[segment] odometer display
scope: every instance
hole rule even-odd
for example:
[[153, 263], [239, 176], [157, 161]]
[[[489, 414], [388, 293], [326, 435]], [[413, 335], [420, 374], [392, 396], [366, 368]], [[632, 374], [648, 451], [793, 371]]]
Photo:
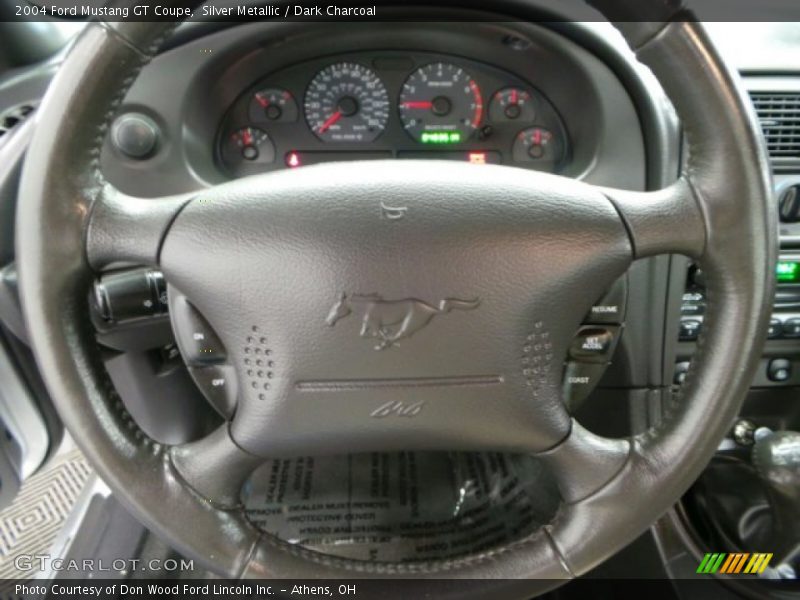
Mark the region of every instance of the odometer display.
[[384, 84], [372, 70], [359, 64], [343, 62], [331, 65], [319, 72], [311, 81], [305, 94], [304, 109], [308, 125], [317, 137], [326, 142], [372, 142], [385, 130], [389, 114], [389, 98]]
[[483, 118], [484, 109], [481, 92], [477, 83], [470, 75], [457, 65], [439, 62], [424, 66], [411, 74], [403, 86], [399, 101], [399, 114], [406, 131], [418, 142], [429, 144], [450, 144], [466, 141], [480, 125]]

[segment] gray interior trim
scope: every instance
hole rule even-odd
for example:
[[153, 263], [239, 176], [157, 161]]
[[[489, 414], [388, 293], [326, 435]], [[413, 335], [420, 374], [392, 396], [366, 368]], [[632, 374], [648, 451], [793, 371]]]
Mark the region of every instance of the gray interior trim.
[[[702, 255], [709, 282], [708, 324], [683, 395], [667, 412], [661, 426], [631, 439], [629, 456], [622, 466], [594, 455], [612, 479], [565, 506], [551, 527], [528, 538], [478, 555], [445, 562], [395, 564], [348, 561], [312, 552], [254, 532], [237, 511], [220, 510], [185, 489], [162, 448], [145, 439], [119, 407], [93, 351], [93, 339], [84, 328], [85, 314], [78, 299], [84, 298], [89, 274], [82, 249], [89, 204], [104, 200], [96, 153], [117, 106], [142, 64], [139, 54], [100, 27], [89, 28], [76, 46], [45, 101], [40, 116], [59, 136], [35, 136], [23, 177], [23, 191], [28, 200], [20, 211], [18, 247], [23, 298], [32, 340], [44, 375], [58, 401], [68, 427], [81, 433], [84, 448], [111, 486], [149, 525], [166, 533], [172, 542], [228, 575], [295, 576], [490, 577], [556, 579], [583, 573], [636, 537], [684, 491], [706, 464], [740, 405], [757, 363], [754, 356], [738, 352], [729, 337], [758, 349], [767, 329], [773, 281], [775, 231], [769, 173], [756, 123], [733, 74], [727, 70], [697, 23], [674, 22], [622, 28], [642, 59], [656, 71], [684, 121], [691, 153], [684, 179], [692, 186], [673, 186], [672, 196], [652, 195], [640, 201], [664, 200], [625, 216], [634, 246], [644, 253], [667, 250], [662, 231], [651, 228], [654, 221], [673, 231], [700, 205], [704, 221], [703, 236], [694, 228], [677, 239], [679, 249]], [[591, 194], [579, 194], [576, 181], [562, 180], [565, 192], [576, 192], [583, 221], [594, 209], [603, 234], [613, 233], [609, 207]], [[202, 222], [203, 210], [195, 204], [182, 212], [174, 249], [165, 245], [162, 255], [180, 267], [180, 251], [170, 255]], [[117, 23], [125, 38], [151, 54], [169, 29]], [[247, 183], [217, 189], [221, 203], [243, 197]], [[552, 184], [546, 176], [531, 178], [538, 192]], [[649, 1], [635, 6], [661, 14], [662, 4]], [[532, 582], [529, 594], [556, 583]], [[499, 207], [521, 209], [503, 195]], [[380, 171], [395, 182], [392, 168], [383, 164]], [[623, 251], [622, 235], [618, 247], [603, 239], [615, 253]], [[727, 387], [717, 385], [723, 372], [730, 378]], [[635, 509], [624, 501], [633, 496], [641, 500]], [[356, 196], [348, 208], [358, 208], [364, 199]], [[625, 214], [625, 202], [617, 202], [617, 208]], [[214, 308], [209, 299], [200, 309]], [[520, 174], [507, 174], [517, 184]], [[142, 467], [131, 472], [132, 460]]]
[[31, 392], [13, 365], [12, 357], [8, 353], [4, 344], [0, 343], [0, 419], [21, 448], [21, 466], [20, 479], [24, 480], [35, 472], [43, 463], [48, 453], [50, 441], [46, 425]]

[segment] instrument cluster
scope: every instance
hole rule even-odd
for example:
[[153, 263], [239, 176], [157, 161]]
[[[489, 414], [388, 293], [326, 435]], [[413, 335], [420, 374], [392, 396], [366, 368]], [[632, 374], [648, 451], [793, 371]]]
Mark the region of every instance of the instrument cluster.
[[238, 177], [284, 168], [296, 168], [321, 162], [397, 158], [461, 160], [480, 164], [493, 163], [554, 172], [559, 171], [570, 157], [566, 130], [555, 108], [535, 87], [515, 75], [490, 65], [456, 57], [424, 53], [393, 52], [357, 53], [308, 61], [276, 72], [264, 78], [240, 95], [227, 113], [220, 128], [217, 146], [217, 161], [229, 176]]

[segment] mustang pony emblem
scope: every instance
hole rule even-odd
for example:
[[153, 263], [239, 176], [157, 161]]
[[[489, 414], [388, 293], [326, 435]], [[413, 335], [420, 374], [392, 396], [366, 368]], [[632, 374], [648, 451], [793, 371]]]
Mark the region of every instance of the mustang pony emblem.
[[354, 310], [361, 309], [363, 313], [360, 337], [377, 339], [375, 350], [382, 350], [393, 346], [400, 340], [409, 337], [429, 324], [435, 316], [455, 310], [472, 310], [478, 307], [480, 300], [442, 299], [436, 307], [417, 299], [385, 300], [378, 294], [349, 294], [343, 293], [340, 298], [332, 307], [325, 321], [331, 328], [340, 320], [351, 314]]

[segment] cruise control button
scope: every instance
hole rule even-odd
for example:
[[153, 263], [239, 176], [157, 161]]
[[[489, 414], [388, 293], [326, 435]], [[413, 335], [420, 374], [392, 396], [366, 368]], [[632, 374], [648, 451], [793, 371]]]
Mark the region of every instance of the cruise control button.
[[586, 320], [590, 323], [607, 323], [614, 324], [623, 322], [626, 308], [627, 290], [627, 279], [624, 277], [615, 282], [613, 286], [605, 296], [591, 308]]
[[702, 327], [702, 321], [691, 319], [683, 319], [680, 324], [679, 337], [679, 341], [696, 341], [699, 335]]
[[792, 363], [787, 359], [777, 358], [769, 361], [767, 368], [767, 376], [770, 381], [777, 382], [786, 382], [792, 377]]
[[232, 418], [237, 403], [237, 382], [234, 368], [228, 365], [214, 365], [210, 366], [190, 368], [190, 372], [196, 383], [206, 398], [211, 404], [223, 417]]
[[610, 357], [613, 352], [619, 327], [609, 327], [585, 326], [579, 330], [571, 346], [569, 353], [571, 358], [580, 361], [605, 363], [609, 361]]
[[174, 299], [172, 306], [173, 310], [172, 314], [174, 327], [178, 343], [185, 360], [191, 365], [198, 365], [224, 362], [226, 358], [226, 353], [221, 342], [210, 326], [194, 307], [182, 295]]
[[783, 333], [783, 329], [781, 321], [778, 319], [771, 319], [768, 330], [768, 339], [773, 339], [780, 338]]
[[564, 380], [564, 398], [567, 406], [571, 411], [575, 411], [597, 385], [603, 374], [606, 371], [607, 365], [598, 363], [568, 362], [565, 369]]
[[783, 322], [782, 331], [784, 337], [796, 338], [800, 336], [800, 318], [792, 318]]

